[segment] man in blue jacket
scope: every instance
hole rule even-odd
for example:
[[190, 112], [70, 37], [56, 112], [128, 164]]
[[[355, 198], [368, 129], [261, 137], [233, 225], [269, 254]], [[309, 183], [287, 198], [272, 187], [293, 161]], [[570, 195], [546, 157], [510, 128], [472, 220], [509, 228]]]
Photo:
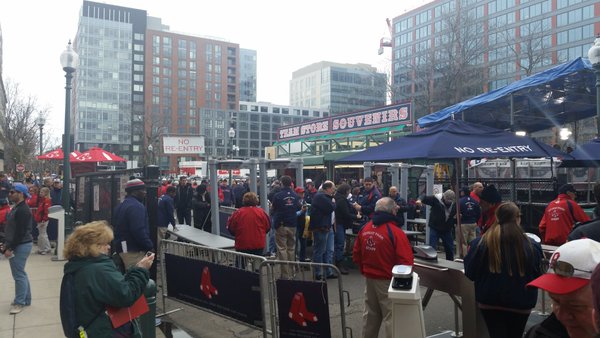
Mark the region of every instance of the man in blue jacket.
[[363, 215], [367, 216], [370, 219], [374, 212], [376, 203], [381, 197], [381, 193], [379, 191], [375, 186], [375, 183], [372, 177], [366, 177], [363, 182], [363, 187], [360, 192], [358, 198], [358, 203], [354, 205], [355, 209]]
[[[295, 246], [296, 234], [297, 216], [296, 212], [301, 209], [300, 199], [296, 193], [292, 190], [291, 185], [292, 181], [289, 176], [282, 176], [280, 180], [283, 188], [273, 196], [272, 206], [273, 206], [272, 224], [275, 229], [275, 241], [277, 249], [277, 259], [284, 261], [295, 261]], [[283, 278], [287, 278], [291, 277], [288, 265], [282, 265], [281, 269]]]
[[115, 235], [113, 249], [120, 254], [126, 269], [138, 263], [144, 256], [147, 251], [153, 251], [154, 247], [149, 235], [149, 222], [146, 207], [142, 203], [146, 196], [146, 187], [143, 181], [136, 179], [132, 179], [127, 182], [125, 190], [127, 194], [122, 203], [117, 206], [113, 212], [112, 223]]
[[176, 188], [173, 186], [168, 186], [165, 194], [161, 196], [158, 202], [157, 219], [158, 239], [165, 239], [165, 238], [169, 223], [172, 225], [174, 230], [177, 230], [176, 223], [174, 215], [174, 198], [176, 195]]
[[481, 209], [479, 203], [471, 197], [468, 188], [460, 199], [460, 232], [459, 235], [463, 236], [460, 240], [460, 258], [464, 257], [467, 253], [467, 247], [470, 242], [476, 238], [477, 223], [481, 215]]
[[[334, 236], [333, 231], [335, 204], [335, 200], [333, 196], [335, 192], [335, 187], [332, 181], [325, 181], [321, 188], [313, 198], [310, 210], [310, 221], [309, 228], [313, 233], [313, 263], [319, 263], [332, 264], [334, 248]], [[327, 268], [326, 274], [322, 276], [320, 266], [315, 266], [315, 278], [318, 280], [324, 278], [338, 278], [333, 272], [331, 268]]]

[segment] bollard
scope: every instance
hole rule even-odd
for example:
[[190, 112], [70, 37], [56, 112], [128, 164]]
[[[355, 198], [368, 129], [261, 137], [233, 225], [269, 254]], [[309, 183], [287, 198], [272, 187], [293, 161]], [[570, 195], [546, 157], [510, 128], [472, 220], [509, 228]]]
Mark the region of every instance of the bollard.
[[144, 292], [149, 308], [150, 311], [139, 317], [140, 328], [143, 338], [156, 338], [155, 316], [156, 318], [156, 297], [157, 289], [156, 284], [153, 279], [149, 279]]

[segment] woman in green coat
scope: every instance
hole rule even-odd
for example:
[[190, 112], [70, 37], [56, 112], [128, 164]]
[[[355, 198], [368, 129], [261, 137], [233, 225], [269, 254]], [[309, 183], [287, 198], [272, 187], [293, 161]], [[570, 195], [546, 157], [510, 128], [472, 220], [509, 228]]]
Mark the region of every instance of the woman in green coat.
[[[105, 221], [96, 221], [76, 228], [67, 240], [64, 251], [64, 257], [70, 261], [65, 264], [64, 274], [74, 273], [76, 322], [85, 327], [88, 338], [101, 337], [111, 337], [113, 332], [112, 324], [105, 310], [107, 306], [118, 308], [128, 307], [134, 304], [143, 293], [149, 278], [149, 271], [154, 259], [154, 254], [146, 256], [124, 275], [118, 270], [109, 255], [110, 251], [110, 244], [113, 239], [113, 231]], [[118, 329], [129, 337], [141, 337], [136, 325], [129, 323]]]

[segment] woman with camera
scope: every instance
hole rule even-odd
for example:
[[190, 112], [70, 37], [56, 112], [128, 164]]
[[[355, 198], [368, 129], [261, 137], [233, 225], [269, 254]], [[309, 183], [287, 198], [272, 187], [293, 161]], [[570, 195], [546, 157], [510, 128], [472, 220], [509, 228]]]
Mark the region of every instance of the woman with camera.
[[105, 221], [95, 221], [75, 228], [73, 232], [67, 239], [64, 251], [64, 257], [69, 260], [64, 267], [65, 276], [74, 273], [75, 309], [78, 324], [84, 326], [88, 337], [112, 337], [115, 332], [128, 337], [141, 337], [139, 330], [135, 322], [129, 322], [120, 327], [113, 329], [111, 321], [106, 313], [106, 307], [123, 308], [131, 306], [142, 296], [149, 279], [149, 270], [154, 260], [154, 253], [149, 253], [123, 275], [116, 267], [109, 255], [110, 251], [110, 245], [114, 236], [112, 230]]

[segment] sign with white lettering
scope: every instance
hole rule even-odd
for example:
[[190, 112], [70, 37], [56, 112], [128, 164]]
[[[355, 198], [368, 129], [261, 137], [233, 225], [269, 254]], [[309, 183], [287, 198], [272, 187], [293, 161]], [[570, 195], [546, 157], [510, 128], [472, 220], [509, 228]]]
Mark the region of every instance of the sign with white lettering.
[[163, 154], [190, 154], [203, 155], [205, 152], [205, 145], [203, 136], [164, 136], [163, 139]]
[[278, 129], [278, 140], [291, 140], [306, 137], [361, 130], [412, 124], [412, 115], [410, 102], [403, 104], [392, 105], [370, 110], [360, 112], [337, 115], [326, 118], [312, 120], [299, 124], [283, 126]]

